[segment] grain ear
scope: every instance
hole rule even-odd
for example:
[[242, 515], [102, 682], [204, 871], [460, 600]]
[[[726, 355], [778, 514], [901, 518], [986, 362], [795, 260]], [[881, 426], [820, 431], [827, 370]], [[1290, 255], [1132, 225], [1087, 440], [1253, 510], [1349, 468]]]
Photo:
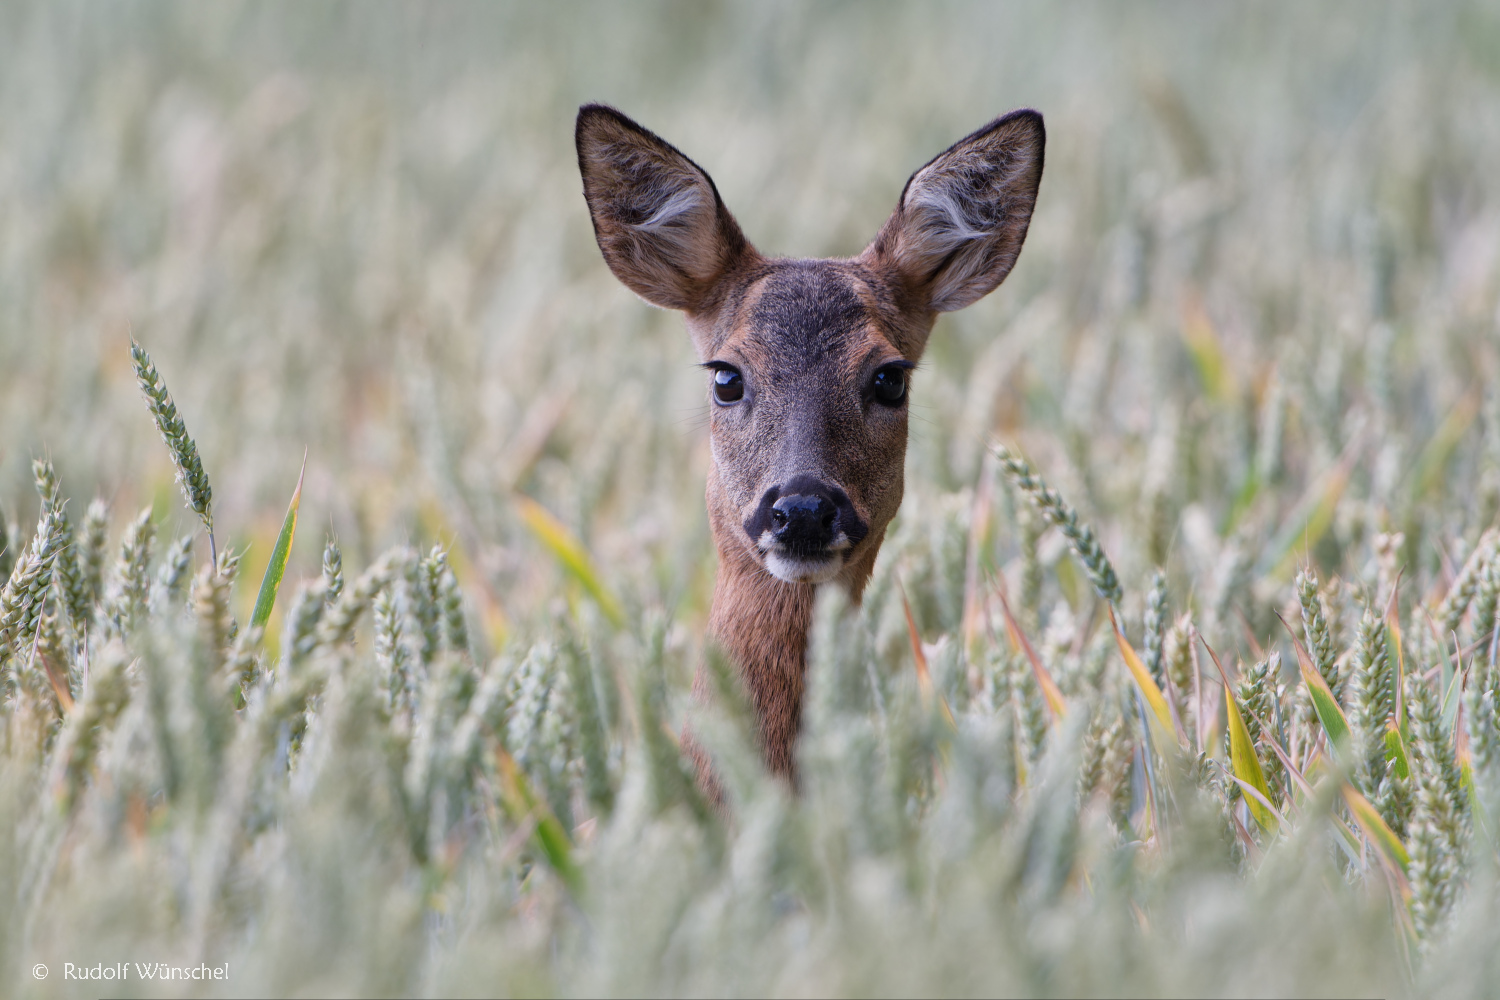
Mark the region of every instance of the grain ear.
[[754, 252], [722, 202], [710, 177], [677, 149], [612, 108], [600, 104], [581, 107], [576, 124], [576, 141], [581, 175], [598, 245], [610, 269], [626, 286], [653, 305], [695, 312], [710, 298], [720, 279], [743, 257]]
[[936, 312], [959, 310], [989, 293], [1003, 281], [1013, 267], [1026, 236], [1043, 168], [1045, 133], [1042, 116], [1033, 110], [1018, 110], [1000, 118], [952, 146], [915, 173], [908, 182], [895, 211], [865, 253], [865, 259], [896, 272], [899, 282]]

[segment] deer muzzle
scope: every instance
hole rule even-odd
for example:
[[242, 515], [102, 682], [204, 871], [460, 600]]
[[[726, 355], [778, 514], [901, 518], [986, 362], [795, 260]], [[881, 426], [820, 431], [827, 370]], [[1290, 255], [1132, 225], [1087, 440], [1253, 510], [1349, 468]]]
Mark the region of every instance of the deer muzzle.
[[842, 488], [804, 474], [767, 490], [744, 527], [771, 574], [787, 582], [820, 583], [833, 579], [842, 568], [849, 554], [868, 533], [868, 526]]

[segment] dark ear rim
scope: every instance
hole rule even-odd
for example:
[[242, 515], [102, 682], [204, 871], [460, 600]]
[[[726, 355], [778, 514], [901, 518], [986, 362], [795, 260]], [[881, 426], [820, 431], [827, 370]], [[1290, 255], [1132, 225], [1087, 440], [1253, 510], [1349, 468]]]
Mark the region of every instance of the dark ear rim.
[[578, 158], [581, 176], [586, 176], [586, 161], [583, 154], [583, 144], [586, 131], [596, 119], [604, 118], [622, 126], [691, 164], [709, 183], [717, 199], [719, 194], [709, 173], [674, 145], [612, 106], [595, 101], [580, 106], [575, 122], [575, 148]]
[[[721, 221], [727, 220], [732, 225], [732, 235], [743, 237], [734, 219], [727, 209], [712, 177], [703, 167], [672, 144], [610, 105], [594, 102], [580, 106], [575, 122], [575, 149], [581, 178], [588, 181], [588, 166], [583, 147], [586, 131], [596, 119], [604, 118], [624, 127], [649, 141], [653, 144], [687, 162], [706, 180], [714, 197], [717, 213]], [[590, 205], [590, 215], [593, 222], [592, 204]]]
[[[891, 261], [907, 212], [907, 198], [916, 179], [935, 164], [968, 146], [986, 141], [992, 134], [1002, 129], [1019, 126], [1028, 132], [1036, 150], [1028, 178], [1028, 195], [1032, 210], [1018, 231], [1017, 255], [1024, 244], [1033, 217], [1045, 164], [1046, 129], [1042, 113], [1030, 108], [1018, 108], [998, 117], [953, 143], [912, 172], [901, 189], [894, 208], [860, 256], [860, 260], [870, 262]], [[909, 308], [924, 308], [933, 313], [951, 310], [931, 308], [926, 287], [949, 263], [951, 257], [939, 262], [925, 278], [904, 274], [898, 269], [893, 270], [898, 298]]]
[[914, 179], [929, 167], [961, 147], [976, 142], [1014, 122], [1025, 121], [1032, 126], [1035, 133], [1037, 153], [1035, 161], [1035, 185], [1038, 189], [1044, 170], [1046, 132], [1043, 114], [1031, 108], [1019, 108], [1000, 116], [952, 144], [912, 172], [903, 186], [898, 202], [898, 207], [904, 208], [906, 195]]

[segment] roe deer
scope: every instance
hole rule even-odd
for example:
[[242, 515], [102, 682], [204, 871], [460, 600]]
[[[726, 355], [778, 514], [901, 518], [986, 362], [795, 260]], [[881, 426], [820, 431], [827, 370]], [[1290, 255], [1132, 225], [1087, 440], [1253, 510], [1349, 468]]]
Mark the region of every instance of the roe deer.
[[[836, 581], [857, 601], [871, 573], [883, 536], [902, 499], [909, 382], [938, 313], [963, 308], [995, 289], [1012, 269], [1025, 239], [1043, 168], [1045, 134], [1041, 114], [1021, 109], [997, 119], [949, 148], [910, 177], [891, 216], [865, 251], [852, 259], [787, 259], [762, 256], [745, 238], [706, 172], [674, 147], [612, 108], [592, 103], [579, 109], [575, 145], [598, 246], [615, 277], [650, 304], [681, 311], [703, 367], [710, 372], [711, 456], [705, 499], [719, 558], [709, 629], [739, 671], [756, 712], [762, 753], [770, 770], [794, 780], [794, 746], [799, 728], [808, 632], [817, 584]], [[713, 782], [701, 751], [690, 746], [705, 781]]]

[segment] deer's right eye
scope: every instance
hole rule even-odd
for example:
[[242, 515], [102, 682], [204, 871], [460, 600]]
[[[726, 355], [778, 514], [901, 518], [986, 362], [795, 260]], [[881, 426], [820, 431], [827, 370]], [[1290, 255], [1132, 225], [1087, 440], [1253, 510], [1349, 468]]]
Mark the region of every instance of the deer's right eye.
[[715, 370], [713, 386], [713, 393], [717, 402], [723, 405], [728, 405], [739, 401], [744, 396], [744, 385], [742, 377], [738, 372], [727, 369]]
[[907, 370], [900, 365], [893, 364], [877, 369], [871, 383], [871, 392], [874, 399], [882, 405], [893, 408], [899, 406], [905, 399], [907, 387]]

